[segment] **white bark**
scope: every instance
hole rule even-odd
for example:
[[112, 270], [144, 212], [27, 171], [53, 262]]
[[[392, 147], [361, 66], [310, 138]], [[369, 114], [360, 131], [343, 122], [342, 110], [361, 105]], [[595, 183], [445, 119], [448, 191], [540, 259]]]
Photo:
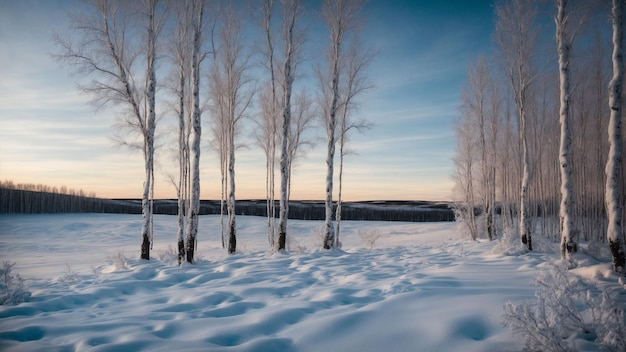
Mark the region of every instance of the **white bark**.
[[275, 234], [275, 174], [276, 142], [278, 130], [278, 98], [275, 65], [275, 52], [272, 31], [272, 15], [274, 0], [264, 0], [262, 10], [263, 17], [262, 22], [262, 26], [265, 33], [266, 45], [267, 67], [270, 74], [269, 85], [269, 92], [262, 99], [262, 124], [264, 134], [261, 142], [264, 148], [266, 156], [266, 204], [267, 220], [268, 242], [273, 251], [276, 247]]
[[577, 252], [578, 240], [578, 234], [573, 219], [573, 198], [574, 200], [572, 181], [572, 159], [570, 153], [571, 138], [570, 125], [570, 101], [571, 97], [570, 78], [570, 50], [572, 43], [572, 38], [568, 32], [569, 19], [568, 10], [568, 0], [557, 0], [557, 15], [555, 19], [558, 56], [560, 91], [560, 111], [559, 109], [560, 133], [559, 164], [561, 177], [561, 197], [560, 208], [561, 238], [561, 255], [562, 259], [569, 259], [570, 253]]
[[175, 109], [178, 121], [178, 156], [179, 168], [178, 183], [176, 187], [177, 193], [177, 206], [178, 210], [177, 219], [177, 250], [178, 264], [180, 265], [186, 257], [185, 234], [186, 234], [185, 227], [187, 210], [189, 155], [187, 111], [188, 85], [188, 52], [189, 36], [188, 25], [191, 11], [188, 11], [188, 3], [177, 2], [174, 11], [177, 17], [177, 25], [170, 48], [170, 54], [175, 65], [174, 69], [177, 74], [177, 78], [176, 87], [172, 89], [178, 98], [176, 102]]
[[193, 110], [192, 109], [191, 131], [190, 176], [191, 180], [190, 184], [191, 188], [187, 229], [186, 254], [187, 261], [193, 263], [197, 239], [198, 225], [200, 206], [200, 169], [199, 169], [201, 150], [201, 115], [199, 91], [200, 83], [200, 67], [203, 57], [200, 52], [201, 48], [202, 40], [204, 5], [204, 0], [193, 0], [193, 41], [191, 57], [192, 90]]
[[289, 147], [292, 119], [292, 91], [300, 45], [296, 37], [296, 22], [299, 16], [299, 1], [285, 1], [283, 9], [283, 38], [285, 50], [282, 71], [282, 92], [283, 94], [281, 104], [282, 111], [281, 132], [282, 139], [281, 150], [280, 170], [281, 174], [280, 201], [277, 250], [286, 250], [289, 193], [291, 164], [292, 160], [290, 156]]
[[620, 201], [620, 173], [622, 164], [621, 99], [623, 80], [623, 6], [623, 0], [612, 0], [613, 50], [612, 56], [613, 70], [613, 76], [609, 85], [609, 97], [610, 117], [608, 135], [610, 146], [606, 167], [606, 204], [608, 220], [607, 238], [612, 255], [614, 271], [626, 273], [624, 241], [622, 225], [622, 211]]
[[340, 112], [340, 98], [339, 94], [341, 62], [342, 53], [344, 45], [344, 39], [346, 32], [354, 29], [357, 14], [361, 5], [358, 1], [338, 0], [325, 0], [323, 6], [323, 17], [330, 34], [330, 42], [326, 54], [328, 72], [326, 77], [322, 79], [323, 111], [325, 118], [325, 123], [327, 139], [327, 148], [326, 163], [327, 167], [325, 197], [325, 218], [323, 248], [328, 249], [333, 248], [335, 244], [335, 227], [333, 219], [333, 195], [334, 165], [337, 131], [337, 119]]

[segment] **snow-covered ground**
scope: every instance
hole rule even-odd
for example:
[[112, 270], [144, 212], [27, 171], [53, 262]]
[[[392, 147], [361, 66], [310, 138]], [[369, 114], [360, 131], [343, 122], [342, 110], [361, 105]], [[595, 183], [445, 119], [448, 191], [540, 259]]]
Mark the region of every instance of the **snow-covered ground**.
[[[291, 248], [288, 254], [272, 254], [267, 251], [266, 218], [243, 216], [237, 218], [239, 254], [228, 256], [222, 248], [219, 236], [219, 216], [201, 216], [197, 264], [177, 267], [172, 248], [175, 242], [176, 217], [163, 215], [155, 217], [155, 238], [151, 261], [138, 260], [141, 222], [139, 215], [74, 214], [70, 215], [0, 215], [0, 259], [18, 262], [12, 270], [21, 275], [32, 294], [28, 301], [17, 305], [0, 306], [0, 350], [5, 351], [438, 351], [514, 351], [523, 349], [523, 342], [500, 325], [505, 301], [520, 302], [533, 296], [536, 289], [531, 283], [541, 268], [559, 257], [554, 253], [532, 253], [519, 256], [493, 255], [494, 243], [465, 241], [455, 235], [455, 223], [407, 223], [347, 221], [342, 223], [343, 250], [318, 251], [315, 236], [323, 222], [290, 220]], [[609, 263], [599, 262], [580, 271], [584, 277], [617, 286], [617, 277], [609, 271]], [[375, 229], [382, 235], [371, 250], [357, 233]]]

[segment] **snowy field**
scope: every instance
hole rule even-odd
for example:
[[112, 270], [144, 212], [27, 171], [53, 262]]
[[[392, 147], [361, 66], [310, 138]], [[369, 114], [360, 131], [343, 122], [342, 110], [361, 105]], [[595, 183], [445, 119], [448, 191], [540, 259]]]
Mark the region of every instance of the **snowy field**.
[[[24, 304], [0, 306], [0, 351], [423, 351], [520, 351], [525, 343], [501, 325], [503, 306], [507, 301], [520, 302], [533, 296], [536, 289], [531, 283], [547, 261], [555, 261], [559, 254], [546, 252], [512, 256], [493, 254], [494, 243], [483, 241], [473, 243], [457, 238], [454, 223], [342, 222], [343, 250], [323, 251], [317, 250], [315, 234], [323, 222], [289, 220], [292, 237], [289, 254], [268, 253], [264, 218], [240, 216], [237, 223], [239, 254], [228, 256], [221, 247], [219, 236], [219, 216], [201, 216], [197, 264], [177, 267], [172, 249], [175, 241], [176, 221], [174, 216], [155, 216], [155, 242], [151, 261], [139, 261], [141, 219], [139, 215], [79, 214], [75, 215], [0, 215], [0, 259], [17, 262], [12, 271], [20, 274], [32, 296]], [[606, 285], [618, 286], [617, 276], [610, 272], [609, 264], [587, 258], [585, 267], [577, 270], [583, 276]], [[357, 233], [375, 229], [383, 236], [371, 248]], [[583, 342], [581, 350], [593, 351], [598, 349]]]

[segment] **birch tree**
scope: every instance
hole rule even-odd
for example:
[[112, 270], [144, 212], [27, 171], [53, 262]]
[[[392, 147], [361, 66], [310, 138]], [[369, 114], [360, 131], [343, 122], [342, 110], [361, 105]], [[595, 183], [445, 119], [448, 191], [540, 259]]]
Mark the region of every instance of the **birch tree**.
[[358, 109], [358, 103], [355, 99], [368, 89], [372, 88], [372, 84], [367, 79], [366, 74], [366, 70], [371, 63], [375, 55], [374, 51], [364, 45], [355, 34], [352, 39], [343, 61], [343, 69], [345, 73], [345, 78], [340, 90], [341, 99], [339, 117], [339, 161], [337, 203], [335, 211], [336, 228], [334, 242], [334, 247], [340, 247], [341, 212], [342, 208], [343, 170], [344, 162], [344, 158], [349, 151], [346, 147], [349, 137], [349, 131], [356, 130], [361, 132], [372, 127], [372, 124], [367, 121], [361, 119], [355, 120], [353, 115]]
[[520, 187], [519, 226], [521, 241], [528, 251], [532, 250], [532, 224], [529, 209], [530, 161], [528, 121], [528, 116], [530, 92], [531, 85], [536, 77], [532, 66], [534, 50], [536, 45], [537, 30], [534, 26], [536, 11], [535, 4], [525, 0], [512, 0], [500, 3], [496, 7], [497, 20], [495, 38], [504, 59], [506, 75], [512, 90], [517, 112], [519, 131], [519, 136], [522, 152], [522, 178]]
[[[89, 82], [80, 85], [80, 90], [91, 95], [93, 104], [99, 108], [109, 105], [119, 108], [120, 126], [139, 136], [141, 140], [139, 147], [131, 142], [122, 142], [143, 152], [145, 179], [143, 184], [142, 201], [141, 259], [149, 259], [152, 240], [152, 204], [154, 173], [154, 142], [156, 123], [156, 71], [155, 67], [157, 42], [164, 20], [165, 12], [162, 6], [158, 6], [158, 0], [144, 0], [138, 3], [140, 10], [135, 11], [131, 3], [112, 0], [93, 0], [91, 4], [95, 11], [95, 15], [83, 13], [70, 15], [72, 31], [80, 37], [63, 39], [58, 34], [55, 38], [60, 50], [56, 58], [76, 68], [76, 72], [92, 78]], [[145, 72], [143, 76], [139, 68], [143, 65]], [[133, 27], [133, 20], [142, 25]]]
[[176, 188], [178, 213], [177, 218], [177, 235], [178, 265], [186, 258], [186, 249], [184, 236], [189, 194], [188, 186], [189, 166], [189, 137], [190, 133], [188, 112], [190, 111], [188, 102], [189, 94], [189, 80], [190, 72], [189, 57], [191, 38], [189, 25], [193, 16], [191, 9], [190, 2], [174, 2], [173, 11], [176, 17], [176, 26], [167, 50], [173, 62], [171, 91], [177, 98], [173, 108], [178, 120], [178, 153], [177, 157], [179, 165], [178, 181], [176, 182], [173, 176], [169, 177]]
[[[495, 201], [495, 147], [494, 143], [497, 133], [497, 122], [499, 111], [499, 100], [494, 83], [490, 76], [489, 65], [486, 57], [480, 56], [476, 63], [468, 67], [468, 80], [467, 85], [462, 91], [463, 110], [466, 118], [474, 122], [478, 128], [477, 132], [480, 167], [480, 184], [478, 188], [482, 196], [482, 212], [484, 216], [486, 232], [490, 240], [495, 239], [494, 215]], [[464, 153], [460, 149], [458, 152]]]
[[220, 160], [223, 160], [228, 174], [225, 179], [227, 186], [228, 235], [227, 250], [231, 254], [236, 252], [236, 220], [235, 209], [236, 205], [235, 178], [235, 138], [239, 124], [251, 102], [253, 95], [252, 90], [245, 90], [250, 82], [247, 73], [249, 66], [249, 55], [243, 46], [241, 22], [236, 13], [232, 2], [230, 2], [222, 9], [221, 16], [222, 20], [216, 32], [216, 41], [213, 48], [213, 65], [209, 76], [210, 93], [212, 108], [219, 127], [217, 137], [220, 141]]
[[336, 232], [333, 220], [333, 198], [334, 162], [337, 139], [339, 116], [341, 112], [340, 89], [342, 73], [341, 67], [346, 45], [346, 37], [350, 35], [357, 30], [358, 18], [362, 5], [362, 1], [338, 0], [325, 0], [323, 4], [322, 15], [330, 36], [330, 42], [325, 52], [326, 72], [320, 73], [321, 101], [327, 140], [327, 150], [326, 163], [327, 167], [325, 197], [325, 218], [323, 248], [328, 250], [336, 245]]
[[613, 76], [609, 84], [609, 98], [610, 116], [608, 134], [610, 146], [606, 169], [606, 204], [608, 219], [607, 239], [612, 257], [613, 267], [616, 272], [624, 273], [626, 268], [626, 261], [622, 223], [622, 212], [620, 200], [620, 182], [623, 182], [620, 176], [622, 157], [621, 107], [623, 72], [623, 0], [612, 0], [612, 33], [613, 50], [612, 54]]
[[257, 116], [256, 123], [258, 127], [254, 133], [257, 143], [265, 153], [266, 159], [266, 176], [265, 180], [266, 198], [267, 230], [268, 241], [270, 248], [275, 249], [275, 227], [276, 223], [275, 218], [275, 179], [276, 151], [278, 124], [277, 103], [275, 99], [274, 88], [268, 83], [260, 92], [259, 96], [260, 100], [260, 112]]
[[[271, 246], [276, 250], [284, 250], [286, 246], [288, 213], [289, 207], [290, 181], [292, 158], [294, 147], [291, 142], [300, 137], [292, 135], [299, 130], [292, 128], [292, 102], [293, 86], [299, 64], [302, 60], [301, 49], [304, 42], [304, 33], [300, 26], [303, 9], [299, 0], [281, 0], [279, 12], [282, 16], [280, 24], [280, 31], [278, 36], [273, 29], [272, 15], [275, 10], [274, 0], [265, 0], [262, 6], [262, 25], [265, 36], [265, 64], [269, 73], [269, 92], [267, 98], [271, 101], [263, 103], [269, 114], [280, 117], [264, 119], [268, 125], [268, 133], [273, 132], [275, 137], [266, 134], [268, 163], [267, 201], [268, 219], [268, 236]], [[276, 141], [280, 141], [280, 178], [280, 198], [278, 232], [278, 237], [274, 240], [274, 169], [276, 146]]]
[[561, 178], [561, 199], [560, 206], [561, 242], [561, 256], [564, 260], [569, 258], [570, 253], [577, 252], [578, 242], [578, 232], [573, 221], [574, 191], [572, 183], [572, 158], [570, 154], [571, 139], [570, 124], [570, 101], [571, 97], [570, 78], [570, 53], [574, 38], [571, 27], [571, 14], [569, 13], [568, 0], [557, 0], [557, 14], [555, 18], [559, 73], [560, 109], [559, 108], [560, 131], [559, 163]]
[[200, 172], [199, 167], [201, 151], [201, 119], [200, 96], [200, 65], [204, 59], [204, 55], [201, 51], [202, 43], [202, 34], [204, 27], [204, 13], [205, 7], [204, 0], [193, 0], [192, 5], [192, 35], [191, 56], [190, 60], [191, 66], [191, 81], [192, 93], [191, 97], [192, 103], [191, 124], [190, 178], [190, 188], [189, 213], [187, 227], [186, 258], [189, 263], [193, 263], [196, 245], [198, 228], [198, 219], [200, 207]]
[[455, 218], [466, 227], [467, 232], [472, 240], [476, 240], [478, 236], [478, 230], [476, 222], [475, 209], [476, 205], [474, 183], [477, 154], [476, 147], [476, 124], [469, 110], [465, 109], [455, 127], [457, 146], [457, 151], [454, 158], [455, 170], [453, 176], [455, 183], [454, 193], [455, 201]]

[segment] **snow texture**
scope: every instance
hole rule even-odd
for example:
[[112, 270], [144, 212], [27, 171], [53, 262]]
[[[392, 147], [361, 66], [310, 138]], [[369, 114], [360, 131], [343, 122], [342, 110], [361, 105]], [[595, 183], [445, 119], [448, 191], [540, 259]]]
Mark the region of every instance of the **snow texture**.
[[[70, 215], [0, 215], [0, 257], [18, 262], [12, 269], [24, 278], [26, 289], [33, 293], [24, 303], [0, 306], [0, 351], [111, 351], [116, 350], [151, 351], [453, 351], [513, 351], [522, 349], [525, 343], [500, 324], [506, 301], [521, 302], [534, 297], [536, 287], [531, 283], [546, 261], [559, 260], [558, 243], [550, 254], [537, 251], [520, 256], [505, 256], [491, 253], [496, 243], [484, 240], [465, 242], [454, 234], [454, 223], [408, 223], [343, 221], [342, 250], [319, 250], [313, 234], [323, 227], [323, 221], [290, 221], [290, 247], [286, 254], [268, 251], [265, 217], [240, 216], [238, 221], [239, 253], [230, 256], [223, 251], [219, 231], [219, 215], [200, 216], [197, 263], [177, 266], [175, 246], [177, 223], [175, 216], [158, 215], [154, 217], [155, 254], [149, 262], [137, 258], [141, 219], [139, 215], [74, 214]], [[617, 285], [617, 277], [608, 262], [580, 265], [576, 273], [604, 284]], [[382, 235], [369, 250], [357, 234], [364, 231], [378, 231]], [[579, 343], [580, 351], [598, 351], [592, 344]]]

